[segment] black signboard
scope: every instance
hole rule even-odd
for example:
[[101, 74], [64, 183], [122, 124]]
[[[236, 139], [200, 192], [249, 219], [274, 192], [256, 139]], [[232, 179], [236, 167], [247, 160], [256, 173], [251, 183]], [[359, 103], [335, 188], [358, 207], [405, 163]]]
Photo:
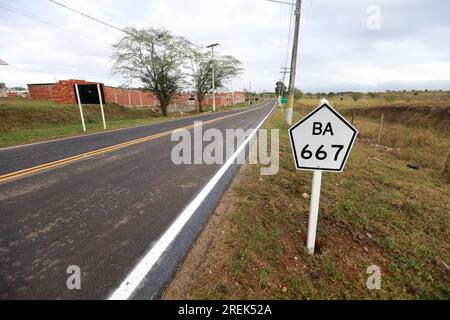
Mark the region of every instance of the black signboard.
[[[100, 98], [98, 93], [97, 84], [78, 84], [78, 86], [79, 96], [82, 104], [100, 104]], [[103, 85], [100, 84], [100, 89], [102, 97], [102, 103], [105, 104], [105, 96], [104, 94]], [[74, 90], [77, 103], [78, 103], [78, 99], [76, 93], [75, 84], [74, 86]]]

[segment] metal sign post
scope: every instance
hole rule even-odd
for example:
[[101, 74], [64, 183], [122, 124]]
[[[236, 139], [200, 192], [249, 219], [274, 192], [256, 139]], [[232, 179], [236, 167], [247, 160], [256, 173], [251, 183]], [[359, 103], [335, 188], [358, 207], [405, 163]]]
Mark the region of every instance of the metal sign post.
[[79, 93], [78, 86], [79, 85], [75, 84], [75, 89], [77, 97], [78, 103], [80, 114], [81, 120], [83, 131], [86, 131], [86, 128], [84, 119], [82, 106]]
[[313, 170], [313, 175], [307, 243], [307, 249], [310, 254], [314, 253], [319, 206], [322, 171], [342, 172], [349, 154], [357, 135], [358, 131], [335, 110], [331, 107], [326, 99], [322, 99], [320, 105], [309, 114], [289, 129], [289, 134], [296, 167], [299, 170]]
[[100, 84], [98, 82], [97, 85], [99, 99], [101, 111], [102, 120], [103, 122], [103, 127], [105, 131], [107, 129], [106, 126], [105, 116], [104, 112], [103, 103], [102, 99], [103, 99], [100, 88]]

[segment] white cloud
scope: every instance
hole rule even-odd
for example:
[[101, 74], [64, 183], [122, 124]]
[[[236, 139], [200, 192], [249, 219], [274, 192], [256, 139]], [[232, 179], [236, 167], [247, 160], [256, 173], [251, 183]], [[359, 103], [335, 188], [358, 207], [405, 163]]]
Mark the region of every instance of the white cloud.
[[[380, 30], [370, 30], [366, 28], [367, 6], [374, 4], [368, 0], [304, 0], [303, 4], [300, 43], [296, 85], [306, 91], [375, 90], [410, 88], [448, 88], [450, 81], [450, 44], [447, 40], [450, 32], [450, 22], [446, 16], [450, 9], [450, 1], [436, 0], [431, 3], [415, 0], [378, 0], [377, 4], [381, 10], [382, 23]], [[272, 90], [277, 79], [281, 77], [279, 68], [283, 66], [286, 52], [287, 31], [289, 23], [289, 7], [261, 0], [187, 0], [115, 1], [59, 0], [64, 4], [99, 18], [119, 27], [133, 26], [142, 27], [163, 27], [203, 45], [216, 41], [222, 45], [216, 50], [222, 54], [232, 54], [243, 62], [245, 71], [241, 78], [233, 80], [233, 89], [239, 89], [251, 82], [254, 89]], [[10, 66], [0, 66], [0, 81], [12, 86], [35, 82], [48, 82], [57, 79], [77, 78], [100, 81], [114, 85], [120, 84], [122, 79], [111, 75], [111, 45], [120, 39], [121, 33], [44, 0], [31, 1], [23, 0], [10, 1], [0, 0], [0, 57], [8, 62]], [[20, 10], [26, 17], [1, 8]]]

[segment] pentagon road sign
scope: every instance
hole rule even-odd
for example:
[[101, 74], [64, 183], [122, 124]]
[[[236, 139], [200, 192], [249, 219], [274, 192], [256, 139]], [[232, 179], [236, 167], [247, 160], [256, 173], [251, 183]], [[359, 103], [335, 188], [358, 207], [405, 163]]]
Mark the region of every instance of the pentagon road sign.
[[357, 135], [358, 131], [334, 109], [326, 103], [323, 103], [300, 121], [289, 129], [289, 134], [296, 166], [297, 169], [306, 170], [316, 170], [342, 172], [353, 144]]

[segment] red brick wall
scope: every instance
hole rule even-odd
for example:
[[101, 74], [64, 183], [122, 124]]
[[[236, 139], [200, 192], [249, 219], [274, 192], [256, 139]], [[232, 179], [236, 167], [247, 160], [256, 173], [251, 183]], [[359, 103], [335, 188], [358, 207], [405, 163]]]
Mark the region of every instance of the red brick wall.
[[38, 100], [53, 100], [52, 97], [52, 89], [55, 84], [28, 84], [29, 95], [31, 99]]
[[[70, 79], [68, 80], [62, 80], [53, 86], [52, 95], [52, 100], [60, 104], [76, 104], [76, 98], [74, 90], [74, 84], [96, 84], [96, 82], [90, 82], [83, 80]], [[102, 86], [104, 85], [100, 83]]]
[[[84, 80], [70, 79], [68, 80], [61, 80], [57, 83], [51, 84], [28, 84], [29, 92], [31, 99], [42, 100], [50, 100], [60, 104], [76, 104], [76, 98], [74, 90], [74, 84], [96, 84], [96, 82], [89, 82]], [[100, 83], [102, 86], [104, 85]]]
[[105, 98], [106, 102], [119, 104], [120, 105], [130, 107], [149, 107], [153, 108], [158, 106], [158, 102], [154, 94], [145, 91], [139, 90], [130, 90], [118, 88], [110, 87], [104, 87], [105, 94]]
[[[241, 92], [235, 92], [233, 93], [216, 93], [215, 96], [215, 102], [216, 106], [221, 107], [228, 106], [233, 104], [237, 104], [245, 101], [245, 97], [243, 93]], [[211, 94], [209, 94], [204, 97], [203, 105], [212, 105], [213, 100]]]
[[[76, 104], [76, 99], [74, 89], [74, 84], [96, 84], [96, 82], [91, 82], [83, 80], [69, 79], [71, 80], [62, 80], [57, 83], [51, 84], [29, 84], [28, 86], [31, 99], [47, 100], [51, 100], [61, 104]], [[111, 87], [107, 87], [102, 84], [106, 103], [115, 103], [122, 106], [139, 108], [140, 107], [153, 108], [157, 109], [159, 103], [156, 97], [153, 93], [135, 89], [126, 89]], [[171, 111], [181, 110], [185, 107], [198, 107], [198, 102], [195, 92], [179, 93], [173, 97], [173, 101], [169, 109]], [[233, 98], [233, 93], [216, 93], [215, 97], [216, 107], [228, 106], [234, 103], [236, 104], [244, 101], [245, 97], [243, 92], [235, 92]], [[212, 105], [212, 95], [209, 94], [204, 97], [203, 105]], [[194, 96], [194, 101], [190, 100], [191, 96]]]

